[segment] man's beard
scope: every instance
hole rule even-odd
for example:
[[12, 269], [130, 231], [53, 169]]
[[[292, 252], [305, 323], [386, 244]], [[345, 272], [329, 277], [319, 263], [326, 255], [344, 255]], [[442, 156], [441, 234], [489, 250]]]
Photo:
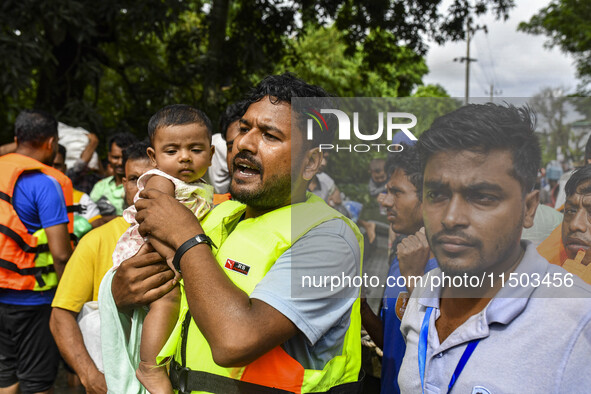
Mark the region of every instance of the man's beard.
[[257, 210], [267, 210], [277, 208], [285, 204], [286, 201], [290, 201], [291, 191], [291, 176], [280, 177], [276, 174], [260, 187], [254, 190], [246, 190], [236, 186], [233, 179], [230, 185], [230, 193], [232, 198]]

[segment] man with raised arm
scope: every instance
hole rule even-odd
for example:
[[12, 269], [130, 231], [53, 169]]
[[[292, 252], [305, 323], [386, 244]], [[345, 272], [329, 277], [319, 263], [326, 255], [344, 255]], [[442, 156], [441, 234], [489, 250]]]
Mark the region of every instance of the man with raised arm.
[[[326, 92], [288, 74], [266, 77], [249, 95], [247, 111], [240, 120], [240, 133], [233, 143], [235, 152], [231, 170], [232, 178], [230, 189], [233, 199], [218, 206], [201, 223], [175, 200], [153, 190], [147, 190], [136, 204], [141, 233], [155, 238], [176, 251], [174, 263], [183, 276], [184, 293], [179, 322], [161, 356], [173, 355], [170, 374], [173, 387], [182, 391], [229, 392], [240, 390], [263, 392], [273, 388], [291, 392], [325, 392], [334, 388], [355, 392], [360, 389], [359, 378], [361, 359], [360, 339], [359, 288], [343, 286], [332, 290], [303, 288], [300, 277], [314, 274], [360, 276], [362, 238], [355, 224], [306, 191], [308, 182], [316, 172], [322, 159], [318, 144], [331, 138], [328, 133], [315, 133], [312, 141], [306, 139], [306, 109], [293, 107], [293, 97], [327, 97]], [[104, 281], [102, 287], [109, 286], [120, 309], [147, 303], [171, 288], [170, 276], [156, 254], [141, 250], [138, 255], [121, 264], [111, 282]], [[137, 275], [147, 278], [139, 283]]]

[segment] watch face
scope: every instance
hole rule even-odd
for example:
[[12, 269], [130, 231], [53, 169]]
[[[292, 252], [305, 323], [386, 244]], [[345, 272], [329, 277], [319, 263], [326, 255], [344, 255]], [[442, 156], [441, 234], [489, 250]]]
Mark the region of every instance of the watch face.
[[204, 243], [212, 247], [213, 243], [212, 241], [207, 235], [203, 234], [198, 234], [200, 235], [195, 236], [195, 240], [200, 244], [200, 243]]
[[208, 243], [208, 240], [206, 236], [202, 234], [195, 236], [195, 240], [199, 243]]

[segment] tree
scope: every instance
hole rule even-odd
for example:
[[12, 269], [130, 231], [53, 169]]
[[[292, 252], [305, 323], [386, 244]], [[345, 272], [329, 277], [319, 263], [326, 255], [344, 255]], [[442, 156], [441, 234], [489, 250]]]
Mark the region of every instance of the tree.
[[[1, 39], [3, 44], [0, 48], [0, 66], [5, 71], [0, 77], [3, 94], [0, 105], [4, 120], [11, 120], [22, 107], [34, 106], [45, 109], [59, 116], [61, 120], [83, 125], [95, 131], [103, 125], [102, 115], [96, 110], [101, 100], [106, 79], [117, 75], [116, 81], [121, 83], [118, 89], [126, 91], [125, 98], [134, 97], [133, 70], [155, 57], [149, 55], [154, 49], [154, 41], [165, 34], [167, 29], [187, 7], [183, 2], [164, 2], [157, 0], [149, 0], [141, 2], [107, 0], [98, 2], [67, 0], [48, 2], [37, 0], [7, 0], [2, 2], [0, 16]], [[122, 121], [126, 113], [113, 107], [114, 112], [104, 112], [105, 116]]]
[[591, 102], [588, 97], [564, 96], [564, 88], [551, 88], [547, 87], [530, 99], [529, 103], [535, 112], [538, 122], [537, 128], [540, 133], [543, 158], [543, 164], [558, 158], [556, 153], [560, 151], [565, 162], [580, 163], [584, 155], [585, 146], [589, 133], [589, 115], [591, 111]]
[[538, 126], [547, 141], [542, 141], [543, 152], [543, 161], [546, 162], [556, 159], [558, 148], [564, 153], [567, 159], [570, 159], [569, 141], [571, 136], [571, 131], [565, 120], [567, 113], [566, 105], [568, 98], [563, 95], [563, 90], [559, 88], [544, 88], [541, 92], [537, 94], [530, 100], [530, 104], [536, 113], [538, 121]]
[[543, 34], [550, 38], [546, 45], [550, 47], [557, 46], [574, 56], [578, 75], [583, 80], [579, 88], [582, 92], [589, 89], [588, 87], [591, 82], [591, 23], [591, 2], [580, 0], [553, 0], [548, 6], [542, 9], [527, 22], [520, 23], [518, 29], [525, 32], [538, 35]]
[[[422, 84], [422, 78], [428, 71], [424, 58], [408, 48], [396, 45], [392, 35], [379, 29], [369, 34], [366, 43], [357, 47], [352, 55], [347, 55], [348, 49], [344, 32], [340, 31], [333, 25], [329, 27], [308, 27], [305, 33], [292, 43], [290, 50], [276, 66], [274, 72], [291, 71], [310, 83], [320, 85], [332, 94], [341, 97], [387, 97], [408, 96], [416, 86]], [[378, 49], [373, 48], [376, 41], [387, 41], [389, 37], [390, 46], [385, 46], [380, 49], [390, 57], [391, 61], [373, 69], [367, 60], [367, 55]]]
[[498, 17], [506, 17], [513, 0], [454, 0], [444, 16], [438, 9], [441, 0], [332, 0], [310, 1], [254, 0], [205, 0], [179, 1], [145, 0], [141, 2], [106, 0], [97, 2], [86, 0], [4, 0], [0, 6], [0, 65], [3, 71], [0, 80], [3, 94], [0, 100], [0, 142], [9, 141], [13, 120], [20, 109], [33, 106], [45, 108], [67, 123], [88, 128], [100, 135], [123, 128], [145, 136], [145, 125], [150, 115], [163, 105], [179, 102], [195, 105], [207, 111], [214, 119], [227, 104], [242, 96], [262, 76], [274, 71], [279, 60], [294, 52], [294, 46], [315, 28], [333, 24], [345, 43], [341, 48], [344, 54], [354, 59], [363, 81], [398, 95], [409, 94], [420, 81], [425, 69], [421, 59], [427, 49], [424, 40], [427, 35], [439, 42], [463, 38], [465, 21], [469, 14], [479, 14], [492, 10]]

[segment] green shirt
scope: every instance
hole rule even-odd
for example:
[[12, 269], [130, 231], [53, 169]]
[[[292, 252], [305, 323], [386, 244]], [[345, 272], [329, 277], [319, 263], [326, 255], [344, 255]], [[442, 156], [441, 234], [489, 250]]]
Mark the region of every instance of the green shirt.
[[91, 199], [96, 202], [104, 195], [108, 200], [116, 209], [116, 214], [121, 216], [124, 208], [124, 191], [123, 184], [117, 186], [114, 176], [110, 176], [101, 180], [95, 184], [90, 194]]

